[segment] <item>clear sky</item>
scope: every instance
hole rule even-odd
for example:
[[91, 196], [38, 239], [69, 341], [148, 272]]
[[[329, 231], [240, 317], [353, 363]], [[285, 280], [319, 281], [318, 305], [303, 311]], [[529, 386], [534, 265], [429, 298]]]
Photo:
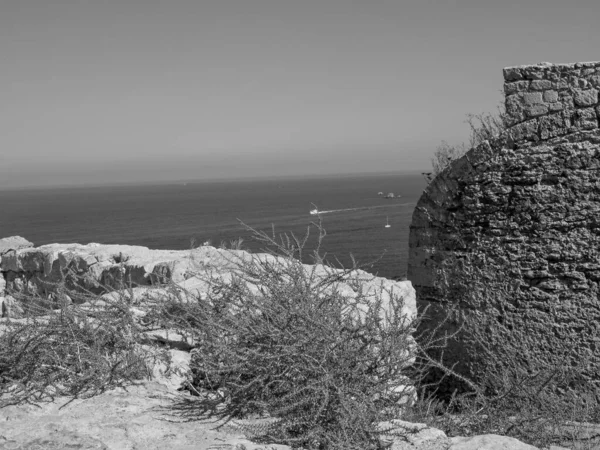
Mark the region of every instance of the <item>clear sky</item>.
[[35, 185], [126, 182], [385, 171], [428, 170], [433, 149], [443, 140], [456, 144], [468, 138], [465, 114], [493, 111], [502, 99], [502, 67], [541, 62], [574, 62], [600, 59], [600, 0], [231, 0], [0, 0], [0, 187]]

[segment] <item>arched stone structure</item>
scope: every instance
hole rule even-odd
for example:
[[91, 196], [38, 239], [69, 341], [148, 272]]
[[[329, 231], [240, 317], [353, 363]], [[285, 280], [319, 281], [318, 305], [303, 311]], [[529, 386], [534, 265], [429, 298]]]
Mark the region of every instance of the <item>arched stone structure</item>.
[[[600, 141], [599, 116], [600, 62], [558, 65], [543, 64], [504, 68], [506, 107], [509, 117], [508, 130], [496, 140], [479, 145], [438, 175], [425, 190], [415, 209], [410, 230], [408, 277], [415, 286], [419, 308], [429, 308], [422, 327], [431, 329], [437, 326], [440, 333], [463, 329], [445, 352], [445, 361], [462, 373], [476, 379], [488, 368], [512, 358], [519, 367], [530, 373], [552, 364], [562, 367], [580, 366], [587, 389], [600, 399], [600, 187]], [[469, 340], [472, 331], [485, 341], [489, 353]]]

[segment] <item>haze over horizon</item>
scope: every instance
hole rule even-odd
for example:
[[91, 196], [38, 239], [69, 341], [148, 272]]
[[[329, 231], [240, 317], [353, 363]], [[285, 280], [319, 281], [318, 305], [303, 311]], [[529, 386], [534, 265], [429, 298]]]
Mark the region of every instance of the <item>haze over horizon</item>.
[[596, 26], [600, 3], [590, 0], [577, 0], [567, 3], [554, 0], [466, 0], [444, 1], [420, 0], [119, 0], [3, 0], [0, 4], [0, 188], [199, 179], [315, 175], [333, 173], [428, 171], [432, 154], [443, 139], [453, 145], [469, 140], [465, 114], [493, 111], [502, 99], [502, 67], [547, 61], [555, 63], [595, 60], [600, 33]]

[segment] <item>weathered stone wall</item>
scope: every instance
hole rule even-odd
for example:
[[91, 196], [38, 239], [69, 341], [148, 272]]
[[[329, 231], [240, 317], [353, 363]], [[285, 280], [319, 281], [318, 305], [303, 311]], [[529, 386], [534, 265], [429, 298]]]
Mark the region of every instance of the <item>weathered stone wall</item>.
[[[19, 302], [20, 306], [26, 307], [38, 300], [49, 300], [44, 303], [53, 308], [59, 308], [57, 293], [64, 288], [73, 296], [72, 301], [78, 303], [90, 301], [90, 297], [80, 293], [93, 293], [99, 296], [110, 290], [131, 287], [143, 291], [151, 287], [158, 289], [166, 283], [173, 283], [201, 297], [210, 289], [210, 279], [231, 280], [233, 275], [240, 272], [241, 263], [255, 258], [270, 261], [276, 266], [284, 263], [282, 259], [269, 254], [251, 253], [241, 250], [218, 249], [210, 246], [202, 246], [192, 250], [154, 250], [139, 246], [90, 244], [50, 244], [36, 247], [30, 242], [18, 237], [0, 239], [0, 318], [8, 315], [8, 305], [2, 306], [6, 298]], [[358, 292], [368, 301], [381, 300], [383, 309], [388, 307], [392, 294], [403, 300], [402, 315], [412, 319], [416, 314], [416, 303], [414, 289], [409, 281], [395, 281], [374, 276], [357, 269], [344, 281], [340, 281], [336, 286], [341, 295], [356, 299]], [[303, 268], [313, 277], [315, 284], [334, 273], [342, 272], [338, 269], [302, 264]]]
[[589, 130], [597, 128], [600, 115], [599, 97], [600, 81], [600, 62], [595, 62], [555, 65], [544, 63], [532, 66], [511, 67], [504, 69], [504, 89], [506, 96], [505, 103], [513, 138], [518, 141], [523, 139], [537, 141], [582, 130]]
[[[538, 65], [504, 69], [506, 105], [510, 123], [506, 133], [493, 142], [486, 142], [470, 151], [435, 178], [422, 195], [414, 212], [410, 232], [408, 277], [416, 288], [419, 308], [429, 307], [424, 329], [439, 325], [444, 317], [451, 317], [440, 329], [441, 333], [463, 329], [446, 353], [446, 361], [464, 374], [477, 378], [485, 369], [512, 359], [522, 369], [533, 371], [552, 363], [566, 368], [584, 362], [584, 377], [589, 381], [600, 380], [600, 302], [598, 298], [600, 275], [600, 132], [598, 128], [598, 90], [600, 79], [600, 62], [568, 65]], [[472, 333], [483, 339], [491, 353], [487, 353], [469, 339]], [[592, 392], [600, 394], [600, 387]]]

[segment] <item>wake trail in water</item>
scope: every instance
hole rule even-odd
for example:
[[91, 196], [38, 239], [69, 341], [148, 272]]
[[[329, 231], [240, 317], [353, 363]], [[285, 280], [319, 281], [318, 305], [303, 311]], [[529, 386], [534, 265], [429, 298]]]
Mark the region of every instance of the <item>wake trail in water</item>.
[[414, 205], [416, 202], [407, 202], [409, 203], [404, 203], [388, 205], [382, 205], [370, 206], [350, 208], [330, 210], [320, 211], [316, 214], [321, 214], [332, 213], [352, 211], [365, 210], [384, 208], [396, 207]]

